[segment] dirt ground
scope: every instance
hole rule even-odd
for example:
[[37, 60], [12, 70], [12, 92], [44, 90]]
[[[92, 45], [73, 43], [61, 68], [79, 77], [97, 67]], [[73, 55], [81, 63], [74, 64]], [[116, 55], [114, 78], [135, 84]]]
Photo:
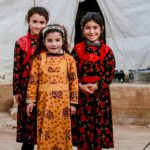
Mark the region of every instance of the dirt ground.
[[[149, 144], [150, 142], [150, 127], [146, 126], [127, 125], [114, 125], [114, 136], [115, 148], [109, 150], [150, 150], [150, 145], [147, 144]], [[9, 115], [8, 113], [0, 113], [0, 150], [20, 150], [20, 144], [15, 142], [16, 135], [15, 120], [12, 120]], [[149, 145], [147, 147], [146, 146], [146, 145]]]

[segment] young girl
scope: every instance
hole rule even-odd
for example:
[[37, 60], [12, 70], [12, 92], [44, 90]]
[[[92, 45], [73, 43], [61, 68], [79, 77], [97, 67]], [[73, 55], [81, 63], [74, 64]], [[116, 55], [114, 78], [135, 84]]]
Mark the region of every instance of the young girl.
[[55, 24], [54, 25], [50, 25], [45, 28], [42, 33], [40, 39], [40, 44], [37, 50], [42, 51], [41, 53], [36, 55], [33, 61], [31, 73], [27, 94], [27, 102], [28, 104], [27, 109], [27, 113], [30, 118], [30, 114], [33, 110], [34, 105], [38, 100], [37, 108], [38, 112], [37, 121], [37, 144], [38, 150], [72, 150], [72, 139], [71, 130], [70, 111], [71, 109], [71, 114], [75, 114], [76, 110], [75, 106], [78, 102], [78, 81], [75, 61], [72, 56], [66, 53], [68, 44], [67, 39], [66, 32], [65, 28], [59, 25]]
[[111, 98], [110, 100], [109, 85], [113, 78], [115, 65], [115, 61], [114, 56], [112, 51], [109, 47], [104, 44], [102, 40], [100, 40], [103, 29], [103, 20], [101, 16], [97, 13], [92, 12], [86, 14], [81, 20], [81, 26], [85, 40], [84, 42], [79, 43], [73, 48], [72, 55], [75, 58], [77, 66], [79, 82], [79, 104], [77, 108], [77, 113], [72, 119], [72, 125], [73, 137], [74, 145], [77, 145], [78, 150], [100, 150], [103, 148], [113, 148], [114, 144], [113, 143], [112, 117]]
[[38, 44], [37, 40], [38, 38], [39, 33], [46, 25], [49, 19], [49, 15], [47, 10], [45, 8], [41, 7], [32, 7], [28, 12], [26, 16], [26, 20], [28, 24], [28, 31], [27, 35], [22, 37], [18, 39], [15, 45], [14, 58], [13, 80], [13, 93], [17, 103], [18, 103], [17, 124], [17, 142], [21, 142], [23, 143], [22, 148], [22, 150], [32, 150], [34, 149], [34, 145], [36, 142], [36, 107], [35, 109], [30, 117], [30, 120], [27, 116], [26, 111], [26, 104], [25, 102], [26, 98], [26, 94], [29, 77], [30, 73], [32, 60], [32, 56]]

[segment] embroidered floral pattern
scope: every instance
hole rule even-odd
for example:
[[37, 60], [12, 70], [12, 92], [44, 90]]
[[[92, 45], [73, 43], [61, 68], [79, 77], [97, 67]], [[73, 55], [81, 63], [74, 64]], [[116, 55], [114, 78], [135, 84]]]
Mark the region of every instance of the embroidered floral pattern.
[[49, 139], [50, 133], [49, 131], [46, 131], [44, 135], [44, 139], [47, 140]]
[[113, 148], [113, 136], [112, 121], [112, 117], [111, 100], [109, 90], [109, 85], [113, 78], [115, 65], [115, 61], [114, 56], [110, 48], [102, 43], [101, 47], [87, 44], [84, 42], [77, 44], [72, 52], [73, 57], [75, 58], [77, 65], [79, 82], [84, 83], [98, 83], [98, 90], [94, 92], [91, 96], [86, 96], [81, 92], [79, 90], [79, 105], [77, 108], [77, 115], [72, 120], [72, 125], [73, 143], [77, 145], [79, 150], [100, 150], [103, 148]]
[[[14, 59], [13, 78], [13, 95], [20, 94], [22, 97], [19, 101], [17, 117], [17, 141], [19, 142], [23, 142], [31, 144], [31, 143], [35, 144], [36, 142], [36, 106], [34, 109], [29, 119], [27, 117], [26, 111], [26, 107], [25, 100], [26, 102], [27, 93], [26, 93], [30, 75], [32, 60], [32, 55], [34, 52], [35, 48], [36, 48], [38, 43], [37, 42], [38, 36], [34, 36], [29, 33], [27, 35], [20, 38], [19, 38], [15, 44], [14, 53]], [[32, 83], [35, 82], [34, 77], [33, 77], [30, 82]]]
[[63, 91], [52, 91], [52, 94], [53, 98], [62, 98], [63, 94]]
[[63, 116], [65, 117], [69, 117], [70, 113], [70, 109], [68, 107], [66, 108], [65, 108], [61, 111], [63, 111]]
[[47, 111], [45, 115], [46, 118], [50, 120], [50, 119], [54, 119], [54, 117], [53, 112], [49, 111]]
[[[31, 72], [31, 76], [34, 76], [34, 80], [39, 82], [39, 86], [36, 82], [29, 82], [28, 89], [28, 98], [30, 99], [36, 96], [36, 89], [38, 89], [38, 93], [41, 93], [37, 100], [38, 101], [38, 105], [37, 128], [37, 140], [39, 145], [38, 150], [72, 150], [72, 141], [70, 129], [71, 129], [70, 108], [70, 103], [77, 104], [78, 102], [78, 81], [75, 61], [71, 55], [65, 54], [60, 57], [45, 57], [46, 53], [41, 54], [41, 59], [35, 58], [32, 64], [33, 68]], [[42, 64], [39, 63], [42, 62]]]
[[60, 148], [56, 145], [55, 145], [50, 149], [53, 150], [61, 150], [61, 148]]

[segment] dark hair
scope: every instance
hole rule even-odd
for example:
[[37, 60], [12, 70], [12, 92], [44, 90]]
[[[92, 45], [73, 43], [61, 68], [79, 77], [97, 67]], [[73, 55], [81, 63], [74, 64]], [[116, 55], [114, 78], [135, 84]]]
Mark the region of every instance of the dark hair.
[[81, 28], [84, 28], [85, 24], [90, 21], [93, 21], [97, 23], [97, 25], [98, 23], [101, 28], [104, 24], [103, 17], [97, 12], [87, 12], [86, 15], [83, 16], [80, 23], [81, 24]]
[[83, 32], [83, 29], [87, 22], [92, 21], [96, 22], [101, 28], [102, 32], [101, 36], [99, 37], [102, 38], [103, 38], [104, 34], [103, 36], [104, 24], [104, 20], [102, 16], [97, 12], [87, 12], [82, 18], [80, 22], [81, 28]]
[[[47, 51], [46, 50], [44, 43], [44, 42], [46, 38], [49, 33], [58, 32], [60, 33], [63, 41], [62, 49], [67, 53], [70, 54], [69, 50], [69, 46], [67, 38], [67, 32], [64, 26], [57, 24], [50, 24], [52, 25], [48, 25], [40, 32], [38, 42], [39, 44], [36, 50], [34, 55], [36, 56], [37, 55], [40, 53], [41, 53], [42, 49], [43, 50]], [[56, 29], [58, 28], [57, 27], [61, 29], [62, 30]], [[52, 28], [55, 26], [56, 28]]]
[[45, 18], [48, 23], [49, 19], [49, 13], [44, 7], [34, 6], [35, 7], [31, 7], [28, 11], [26, 15], [25, 20], [28, 24], [30, 20], [30, 17], [35, 14], [39, 14], [41, 16], [45, 17]]

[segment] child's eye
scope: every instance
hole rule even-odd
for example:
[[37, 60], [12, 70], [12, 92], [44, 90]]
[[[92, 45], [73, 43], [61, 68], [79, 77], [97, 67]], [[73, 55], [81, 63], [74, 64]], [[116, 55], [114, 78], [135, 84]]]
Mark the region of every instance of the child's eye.
[[86, 26], [85, 29], [90, 29], [90, 27]]
[[40, 24], [45, 24], [45, 22], [43, 21], [41, 21]]
[[98, 26], [95, 26], [92, 28], [97, 29], [98, 29]]
[[37, 23], [37, 21], [35, 20], [33, 20], [33, 23]]
[[55, 40], [58, 42], [62, 40], [59, 38]]
[[47, 42], [52, 42], [52, 39], [47, 39]]

